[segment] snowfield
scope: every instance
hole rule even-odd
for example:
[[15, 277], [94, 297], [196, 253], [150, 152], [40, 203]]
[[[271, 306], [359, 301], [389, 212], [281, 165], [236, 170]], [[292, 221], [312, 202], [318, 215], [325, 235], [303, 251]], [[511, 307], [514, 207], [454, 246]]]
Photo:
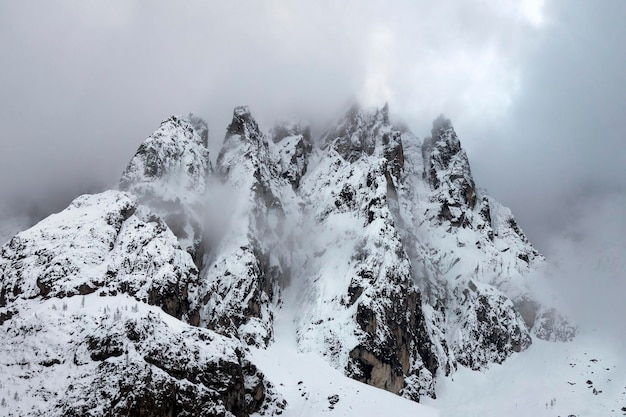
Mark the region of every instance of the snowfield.
[[488, 369], [478, 372], [461, 368], [453, 377], [438, 383], [437, 400], [426, 399], [424, 403], [440, 409], [442, 417], [497, 417], [501, 416], [518, 417], [533, 416], [537, 417], [574, 416], [578, 417], [617, 416], [626, 415], [626, 366], [622, 352], [618, 351], [593, 332], [579, 335], [573, 342], [550, 342], [535, 340], [532, 346], [522, 354], [514, 355], [502, 364], [492, 364]]

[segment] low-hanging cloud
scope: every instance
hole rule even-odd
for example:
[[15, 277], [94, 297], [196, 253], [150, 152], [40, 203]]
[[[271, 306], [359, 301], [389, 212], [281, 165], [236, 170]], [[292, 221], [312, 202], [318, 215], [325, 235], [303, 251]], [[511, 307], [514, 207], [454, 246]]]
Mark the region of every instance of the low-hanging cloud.
[[487, 120], [504, 112], [516, 93], [522, 65], [537, 31], [536, 15], [542, 13], [542, 1], [458, 1], [442, 3], [403, 1], [390, 5], [384, 2], [334, 1], [305, 2], [273, 1], [206, 2], [192, 1], [182, 3], [125, 1], [89, 2], [13, 2], [0, 4], [0, 50], [4, 59], [0, 71], [0, 139], [0, 198], [6, 201], [18, 197], [44, 202], [77, 189], [88, 190], [112, 186], [136, 148], [169, 114], [194, 111], [208, 118], [215, 152], [235, 105], [250, 104], [261, 125], [268, 126], [277, 118], [302, 117], [319, 124], [335, 117], [352, 98], [373, 106], [389, 100], [392, 109], [420, 134], [428, 132], [430, 121], [441, 112], [465, 120]]
[[547, 282], [565, 304], [565, 307], [585, 332], [595, 332], [599, 336], [618, 344], [621, 348], [626, 348], [626, 335], [623, 331], [623, 321], [626, 316], [626, 304], [623, 299], [626, 292], [626, 245], [624, 207], [626, 207], [626, 192], [609, 196], [599, 195], [578, 205], [571, 217], [572, 221], [562, 234], [551, 236], [547, 246], [547, 254], [551, 261], [548, 271]]

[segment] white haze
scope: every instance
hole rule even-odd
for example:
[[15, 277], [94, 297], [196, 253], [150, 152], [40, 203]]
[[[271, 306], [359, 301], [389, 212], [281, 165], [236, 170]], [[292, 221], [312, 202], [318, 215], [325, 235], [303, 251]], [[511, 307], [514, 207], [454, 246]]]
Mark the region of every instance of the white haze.
[[322, 125], [337, 116], [353, 98], [367, 105], [381, 105], [385, 102], [421, 136], [429, 131], [431, 121], [442, 111], [459, 124], [490, 124], [505, 112], [517, 93], [523, 64], [540, 31], [536, 17], [542, 2], [488, 1], [438, 3], [402, 1], [391, 7], [385, 2], [284, 1], [190, 2], [185, 3], [120, 1], [97, 2], [68, 1], [56, 2], [33, 1], [0, 3], [0, 50], [4, 59], [0, 72], [0, 135], [3, 151], [0, 155], [0, 199], [22, 198], [61, 208], [74, 189], [102, 188], [114, 184], [135, 149], [168, 115], [195, 112], [208, 119], [213, 140], [220, 143], [234, 106], [248, 103], [262, 126], [268, 127], [277, 118], [301, 117]]
[[624, 212], [626, 205], [626, 195], [612, 198], [599, 197], [584, 202], [572, 217], [572, 221], [562, 236], [554, 237], [549, 243], [547, 253], [551, 262], [549, 279], [552, 285], [568, 304], [566, 307], [583, 330], [596, 332], [607, 339], [620, 344], [626, 350], [626, 340], [624, 332], [624, 320], [626, 316], [626, 304], [624, 300], [626, 285], [626, 218]]

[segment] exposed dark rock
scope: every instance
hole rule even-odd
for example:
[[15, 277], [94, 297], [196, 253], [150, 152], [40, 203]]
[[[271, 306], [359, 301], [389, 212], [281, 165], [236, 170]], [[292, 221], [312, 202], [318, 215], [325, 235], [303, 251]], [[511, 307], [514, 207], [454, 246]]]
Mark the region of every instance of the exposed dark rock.
[[102, 325], [86, 336], [86, 346], [92, 359], [100, 362], [95, 369], [95, 375], [85, 380], [80, 378], [68, 387], [56, 406], [63, 415], [72, 416], [92, 415], [97, 416], [115, 415], [126, 416], [247, 416], [262, 409], [267, 403], [266, 392], [276, 401], [276, 396], [267, 386], [263, 376], [251, 363], [246, 360], [242, 351], [234, 347], [235, 343], [216, 334], [201, 330], [188, 329], [181, 334], [174, 333], [154, 315], [150, 314], [137, 320], [129, 319], [113, 325]]
[[[266, 346], [273, 337], [273, 322], [272, 303], [278, 301], [280, 286], [290, 282], [289, 256], [283, 256], [285, 242], [289, 237], [285, 228], [286, 208], [282, 199], [286, 193], [293, 193], [304, 167], [293, 167], [294, 182], [282, 175], [285, 161], [277, 152], [283, 142], [296, 141], [281, 149], [297, 149], [298, 142], [304, 144], [304, 134], [279, 138], [283, 134], [294, 132], [278, 132], [276, 139], [280, 142], [277, 146], [262, 133], [247, 107], [237, 107], [234, 112], [232, 123], [227, 130], [224, 145], [218, 156], [216, 167], [217, 177], [228, 187], [232, 187], [242, 197], [238, 215], [245, 226], [231, 238], [239, 242], [227, 250], [216, 254], [216, 258], [201, 273], [204, 284], [202, 302], [206, 307], [201, 315], [201, 324], [227, 334], [236, 335], [251, 345]], [[241, 265], [234, 274], [229, 265]]]
[[303, 127], [298, 124], [283, 123], [275, 125], [271, 132], [272, 140], [277, 146], [280, 156], [281, 173], [280, 176], [288, 180], [294, 189], [298, 188], [301, 180], [308, 170], [309, 161], [309, 157], [313, 149], [310, 128], [307, 126]]
[[201, 207], [209, 176], [212, 172], [208, 148], [208, 128], [206, 122], [191, 113], [187, 119], [173, 116], [163, 122], [158, 130], [143, 142], [121, 176], [119, 189], [130, 192], [137, 197], [139, 203], [147, 206], [166, 223], [178, 238], [183, 249], [191, 254], [194, 261], [199, 268], [204, 254], [205, 244], [201, 224]]
[[258, 132], [259, 130], [258, 126], [256, 122], [253, 118], [251, 114], [248, 106], [239, 106], [234, 108], [233, 117], [231, 123], [227, 128], [225, 140], [226, 141], [232, 136], [237, 135], [242, 136], [248, 136], [251, 130]]
[[[325, 147], [329, 146], [333, 149], [347, 161], [353, 163], [363, 155], [372, 155], [376, 147], [376, 140], [380, 133], [381, 128], [388, 127], [388, 110], [383, 109], [376, 112], [374, 117], [369, 117], [359, 105], [355, 104], [349, 110], [339, 123], [323, 135], [321, 140]], [[389, 158], [399, 164], [402, 157], [401, 144], [399, 148], [391, 146]], [[385, 140], [389, 141], [398, 139], [399, 134], [389, 132], [388, 135], [397, 135], [387, 137]]]
[[519, 352], [526, 349], [532, 342], [529, 332], [522, 318], [515, 309], [511, 300], [482, 283], [478, 288], [474, 283], [472, 288], [457, 293], [459, 304], [458, 316], [459, 326], [467, 336], [459, 340], [452, 347], [458, 363], [469, 368], [478, 370], [490, 363], [501, 363], [514, 352]]
[[449, 119], [441, 116], [433, 122], [432, 136], [425, 139], [422, 148], [425, 170], [425, 175], [433, 189], [437, 191], [436, 195], [442, 206], [440, 214], [440, 218], [451, 222], [455, 227], [468, 226], [464, 215], [465, 209], [473, 210], [476, 205], [476, 190], [467, 155], [462, 147]]

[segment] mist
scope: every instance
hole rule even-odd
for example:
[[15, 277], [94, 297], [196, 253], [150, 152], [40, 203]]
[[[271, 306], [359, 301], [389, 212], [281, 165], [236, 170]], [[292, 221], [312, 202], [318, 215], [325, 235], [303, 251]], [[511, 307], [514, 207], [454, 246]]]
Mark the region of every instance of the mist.
[[517, 2], [455, 2], [445, 5], [404, 1], [391, 8], [382, 3], [341, 2], [290, 2], [277, 0], [263, 3], [248, 1], [223, 3], [191, 1], [183, 5], [157, 1], [148, 8], [138, 0], [87, 3], [76, 1], [3, 3], [0, 7], [0, 48], [4, 63], [0, 68], [0, 141], [0, 198], [5, 201], [28, 199], [38, 206], [58, 208], [55, 198], [82, 190], [112, 187], [139, 144], [170, 114], [196, 113], [208, 120], [213, 142], [220, 145], [234, 105], [249, 104], [265, 130], [277, 119], [302, 118], [321, 126], [338, 116], [355, 99], [367, 106], [388, 103], [419, 135], [430, 131], [430, 122], [442, 111], [455, 120], [490, 120], [505, 111], [515, 91], [515, 81], [531, 40], [538, 32], [532, 8], [515, 6]]
[[623, 214], [626, 206], [626, 194], [611, 197], [601, 196], [582, 203], [572, 217], [572, 221], [561, 236], [555, 236], [549, 241], [547, 253], [550, 264], [548, 271], [547, 283], [559, 297], [560, 302], [584, 332], [592, 332], [626, 349], [626, 336], [623, 331], [626, 308], [624, 301], [626, 287], [624, 271], [626, 271], [626, 237], [623, 233], [626, 229], [626, 219]]

